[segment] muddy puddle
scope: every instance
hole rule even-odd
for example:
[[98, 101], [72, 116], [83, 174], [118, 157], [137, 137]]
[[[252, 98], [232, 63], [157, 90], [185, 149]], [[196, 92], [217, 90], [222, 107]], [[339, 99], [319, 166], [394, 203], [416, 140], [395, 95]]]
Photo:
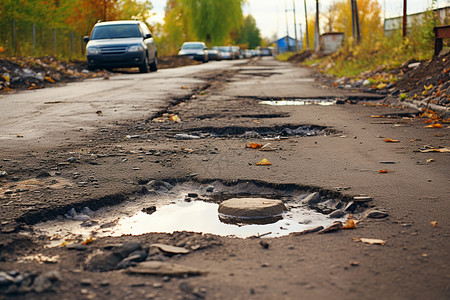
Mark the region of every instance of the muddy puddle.
[[[50, 240], [50, 246], [56, 246], [66, 243], [81, 241], [90, 237], [96, 237], [130, 235], [140, 235], [148, 233], [172, 233], [176, 231], [186, 231], [241, 238], [246, 238], [254, 236], [263, 236], [268, 238], [281, 237], [289, 234], [323, 226], [330, 226], [335, 220], [343, 221], [348, 213], [344, 213], [337, 218], [330, 217], [329, 213], [345, 206], [345, 201], [340, 195], [328, 195], [322, 192], [318, 198], [321, 203], [333, 203], [325, 214], [301, 202], [312, 194], [288, 185], [276, 188], [251, 182], [228, 184], [217, 182], [209, 185], [193, 183], [172, 184], [168, 182], [156, 181], [147, 184], [148, 195], [140, 197], [122, 204], [93, 211], [88, 208], [70, 210], [63, 216], [59, 216], [53, 220], [34, 225], [34, 233], [43, 236]], [[277, 199], [282, 201], [287, 209], [282, 215], [262, 224], [256, 219], [254, 223], [249, 217], [245, 222], [224, 220], [218, 212], [219, 204], [228, 199], [241, 197], [263, 197], [267, 199]]]

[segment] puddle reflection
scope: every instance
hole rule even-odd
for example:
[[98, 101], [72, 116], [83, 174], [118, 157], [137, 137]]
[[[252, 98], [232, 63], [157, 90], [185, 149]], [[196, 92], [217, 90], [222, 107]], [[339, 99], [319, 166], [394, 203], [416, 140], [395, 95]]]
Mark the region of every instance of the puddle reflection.
[[271, 232], [267, 237], [274, 237], [287, 235], [293, 232], [297, 232], [323, 225], [332, 224], [332, 221], [326, 216], [322, 214], [302, 208], [293, 208], [287, 213], [283, 215], [283, 219], [270, 224], [261, 225], [257, 224], [234, 225], [221, 222], [218, 216], [218, 204], [204, 202], [202, 201], [196, 201], [188, 203], [184, 202], [168, 205], [160, 208], [154, 213], [150, 215], [140, 212], [129, 218], [120, 221], [116, 229], [115, 233], [137, 235], [153, 232], [167, 233], [171, 233], [175, 231], [190, 231], [204, 233], [209, 233], [224, 236], [233, 236], [243, 238], [264, 234]]

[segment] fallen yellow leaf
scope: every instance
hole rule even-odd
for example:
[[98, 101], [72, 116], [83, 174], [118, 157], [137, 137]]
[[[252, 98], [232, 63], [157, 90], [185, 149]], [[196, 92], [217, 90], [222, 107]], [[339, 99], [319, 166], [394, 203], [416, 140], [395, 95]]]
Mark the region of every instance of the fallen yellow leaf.
[[443, 126], [441, 124], [437, 123], [433, 124], [430, 125], [424, 127], [426, 128], [443, 128]]
[[432, 221], [431, 224], [433, 227], [437, 227], [438, 224], [437, 221]]
[[430, 84], [428, 87], [424, 85], [424, 89], [427, 91], [433, 88], [433, 84]]
[[427, 159], [427, 161], [425, 162], [430, 163], [436, 161], [433, 159]]
[[382, 89], [386, 87], [388, 85], [385, 83], [381, 83], [377, 85], [376, 88], [378, 89]]
[[379, 173], [388, 173], [388, 170], [384, 169], [380, 170], [379, 169]]
[[264, 158], [264, 159], [257, 163], [256, 165], [271, 165], [271, 164], [268, 160]]
[[181, 119], [176, 115], [172, 115], [171, 117], [170, 115], [170, 120], [171, 120], [175, 122], [180, 123], [181, 121]]

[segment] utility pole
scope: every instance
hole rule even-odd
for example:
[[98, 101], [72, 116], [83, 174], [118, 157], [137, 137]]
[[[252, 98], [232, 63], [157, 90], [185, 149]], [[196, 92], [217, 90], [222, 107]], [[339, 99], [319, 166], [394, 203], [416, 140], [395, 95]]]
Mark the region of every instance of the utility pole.
[[361, 39], [360, 28], [359, 17], [359, 13], [357, 4], [357, 0], [354, 0], [355, 14], [356, 26], [357, 44], [359, 44]]
[[299, 31], [301, 49], [302, 51], [304, 47], [303, 38], [302, 40], [303, 34], [302, 25], [301, 23], [297, 24], [299, 25], [299, 29], [300, 33]]
[[315, 27], [314, 44], [314, 48], [315, 52], [319, 52], [320, 48], [320, 43], [319, 38], [320, 40], [319, 23], [319, 0], [316, 0], [316, 14]]
[[293, 8], [294, 24], [295, 40], [295, 51], [298, 52], [298, 40], [296, 24], [296, 17], [295, 4], [295, 0], [293, 0]]
[[405, 39], [407, 35], [407, 0], [404, 0], [403, 3], [403, 30], [402, 35], [403, 39]]
[[355, 0], [351, 0], [352, 18], [352, 19], [353, 39], [357, 41], [357, 44], [361, 43], [360, 42], [360, 33], [359, 16], [357, 4], [357, 1]]
[[288, 14], [287, 3], [285, 0], [285, 9], [286, 25], [286, 36], [285, 38], [287, 50], [288, 52], [290, 51], [289, 42], [289, 37], [288, 20]]
[[305, 19], [306, 29], [306, 37], [307, 49], [310, 49], [309, 36], [308, 24], [307, 13], [307, 9], [306, 0], [304, 0]]

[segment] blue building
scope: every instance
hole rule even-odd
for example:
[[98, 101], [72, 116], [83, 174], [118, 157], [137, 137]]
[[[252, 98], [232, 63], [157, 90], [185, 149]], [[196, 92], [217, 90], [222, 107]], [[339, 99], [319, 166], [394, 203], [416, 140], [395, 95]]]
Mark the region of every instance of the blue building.
[[[291, 37], [287, 36], [285, 36], [281, 38], [274, 42], [276, 45], [277, 54], [278, 54], [290, 51], [293, 52], [296, 50], [295, 47], [295, 39]], [[298, 42], [298, 50], [301, 50], [302, 48], [302, 42], [300, 39]]]

